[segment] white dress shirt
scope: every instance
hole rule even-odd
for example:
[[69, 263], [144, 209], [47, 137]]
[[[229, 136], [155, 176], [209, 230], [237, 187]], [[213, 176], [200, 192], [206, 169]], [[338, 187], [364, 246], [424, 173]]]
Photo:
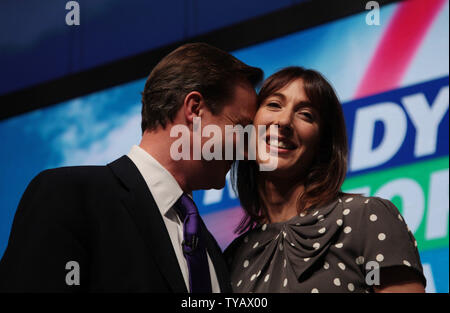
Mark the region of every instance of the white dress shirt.
[[[135, 144], [131, 149], [127, 156], [131, 159], [136, 166], [143, 177], [159, 209], [170, 237], [188, 292], [190, 291], [189, 284], [189, 272], [187, 262], [183, 254], [182, 248], [183, 234], [183, 224], [173, 206], [183, 193], [183, 192], [176, 180], [162, 165], [147, 152]], [[207, 256], [211, 278], [212, 292], [219, 293], [220, 289], [214, 267], [209, 255], [207, 251]]]

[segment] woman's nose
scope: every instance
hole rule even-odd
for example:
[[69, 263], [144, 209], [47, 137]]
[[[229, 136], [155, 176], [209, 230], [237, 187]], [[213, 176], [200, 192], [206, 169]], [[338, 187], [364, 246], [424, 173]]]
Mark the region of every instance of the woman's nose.
[[292, 112], [289, 110], [284, 110], [278, 114], [277, 115], [274, 123], [280, 127], [280, 131], [292, 131]]

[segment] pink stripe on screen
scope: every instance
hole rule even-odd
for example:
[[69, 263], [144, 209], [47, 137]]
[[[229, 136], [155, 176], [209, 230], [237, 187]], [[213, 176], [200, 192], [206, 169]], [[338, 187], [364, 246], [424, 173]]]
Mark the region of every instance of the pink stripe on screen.
[[224, 210], [203, 215], [201, 215], [208, 229], [216, 239], [220, 247], [224, 250], [232, 241], [236, 236], [233, 231], [239, 223], [244, 214], [242, 209], [239, 205], [238, 207], [231, 208]]
[[[354, 98], [359, 98], [389, 90], [399, 87], [404, 76], [414, 56], [433, 22], [446, 0], [409, 0], [400, 3], [388, 25], [371, 61], [355, 94]], [[365, 26], [368, 27], [378, 27], [376, 26]]]

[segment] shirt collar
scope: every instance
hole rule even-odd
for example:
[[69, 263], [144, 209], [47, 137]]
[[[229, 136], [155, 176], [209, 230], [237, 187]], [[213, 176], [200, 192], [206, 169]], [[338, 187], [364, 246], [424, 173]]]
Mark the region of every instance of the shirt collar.
[[162, 215], [166, 215], [169, 210], [182, 195], [183, 191], [173, 176], [154, 158], [150, 154], [140, 147], [134, 144], [127, 156], [133, 161], [146, 182], [149, 189]]

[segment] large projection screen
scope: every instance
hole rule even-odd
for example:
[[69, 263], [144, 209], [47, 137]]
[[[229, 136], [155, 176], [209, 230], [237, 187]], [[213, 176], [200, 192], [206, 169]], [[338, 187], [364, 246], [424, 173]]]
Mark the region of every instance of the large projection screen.
[[[350, 147], [349, 168], [343, 190], [390, 199], [397, 205], [416, 238], [428, 283], [427, 292], [448, 292], [449, 207], [449, 1], [424, 1], [419, 16], [416, 8], [406, 2], [394, 3], [381, 8], [379, 25], [367, 25], [367, 12], [358, 14], [232, 52], [236, 56], [249, 64], [263, 68], [266, 77], [285, 66], [297, 65], [318, 70], [324, 74], [335, 88], [341, 100], [345, 116]], [[36, 174], [45, 169], [63, 166], [82, 165], [103, 165], [127, 153], [133, 145], [140, 142], [140, 94], [146, 80], [141, 79], [7, 119], [0, 122], [0, 135], [3, 147], [0, 159], [0, 257], [6, 248], [16, 207], [27, 185]], [[224, 249], [236, 235], [234, 230], [243, 214], [238, 200], [230, 187], [228, 178], [228, 185], [222, 190], [195, 191], [194, 197], [209, 229]]]

